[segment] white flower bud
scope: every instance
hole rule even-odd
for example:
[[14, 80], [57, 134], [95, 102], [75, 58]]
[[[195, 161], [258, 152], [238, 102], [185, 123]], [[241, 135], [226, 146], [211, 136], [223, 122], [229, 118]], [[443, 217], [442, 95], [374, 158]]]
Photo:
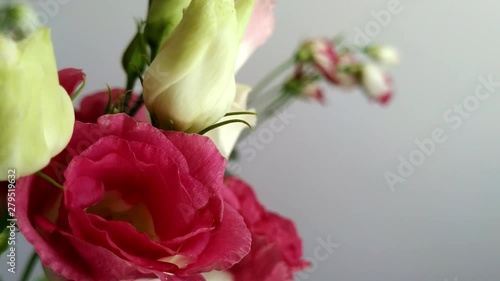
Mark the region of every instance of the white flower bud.
[[362, 81], [361, 81], [367, 95], [373, 100], [381, 104], [385, 104], [389, 102], [393, 94], [391, 79], [375, 64], [370, 63], [362, 66], [361, 74], [362, 76]]
[[399, 53], [393, 46], [387, 45], [371, 45], [373, 46], [368, 46], [366, 49], [366, 53], [378, 62], [382, 64], [389, 65], [396, 65], [400, 63], [400, 57]]

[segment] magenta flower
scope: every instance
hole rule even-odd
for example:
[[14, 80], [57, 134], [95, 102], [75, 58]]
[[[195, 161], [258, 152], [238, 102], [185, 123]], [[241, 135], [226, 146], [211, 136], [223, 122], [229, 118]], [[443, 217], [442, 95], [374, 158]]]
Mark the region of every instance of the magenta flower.
[[208, 137], [161, 131], [146, 123], [139, 123], [125, 114], [101, 116], [96, 124], [76, 122], [73, 136], [67, 148], [42, 171], [65, 187], [63, 191], [38, 176], [22, 177], [18, 182], [17, 194], [18, 202], [17, 217], [20, 230], [38, 253], [43, 265], [58, 275], [69, 280], [90, 281], [128, 280], [138, 278], [158, 278], [162, 280], [203, 281], [200, 273], [215, 270], [224, 270], [238, 262], [249, 252], [251, 240], [249, 231], [242, 218], [232, 206], [225, 204], [222, 197], [225, 160]]
[[85, 73], [80, 69], [70, 68], [65, 68], [67, 69], [63, 69], [58, 72], [59, 82], [61, 86], [65, 89], [67, 93], [71, 96], [77, 91], [78, 87], [82, 84], [86, 77]]
[[301, 239], [293, 222], [275, 213], [267, 211], [260, 203], [257, 199], [251, 187], [244, 182], [236, 178], [226, 178], [225, 182], [228, 189], [224, 195], [225, 200], [236, 208], [243, 217], [252, 235], [252, 244], [250, 253], [239, 263], [229, 269], [234, 281], [285, 281], [293, 279], [293, 274], [304, 269], [310, 265], [302, 259], [303, 252]]

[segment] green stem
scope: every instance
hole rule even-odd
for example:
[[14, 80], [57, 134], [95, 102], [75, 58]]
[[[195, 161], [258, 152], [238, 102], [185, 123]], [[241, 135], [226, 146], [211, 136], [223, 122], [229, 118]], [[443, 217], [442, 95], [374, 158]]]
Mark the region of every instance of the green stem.
[[144, 103], [143, 93], [138, 98], [137, 100], [130, 110], [129, 113], [130, 116], [134, 117], [135, 115]]
[[281, 91], [282, 85], [277, 85], [272, 87], [271, 87], [267, 90], [262, 92], [260, 96], [259, 100], [254, 101], [254, 103], [249, 103], [248, 102], [247, 107], [252, 108], [256, 108], [258, 112], [262, 112], [261, 108], [265, 107], [269, 102], [270, 100], [274, 100], [277, 93], [282, 94], [280, 93]]
[[[267, 107], [264, 107], [264, 109], [258, 113], [259, 119], [258, 117], [258, 122], [254, 129], [257, 129], [260, 124], [262, 124], [275, 114], [275, 112], [281, 108], [291, 100], [291, 96], [286, 94], [281, 93], [277, 98], [272, 100]], [[243, 131], [237, 141], [237, 143], [235, 147], [237, 147], [240, 142], [248, 136], [251, 132], [247, 131]]]
[[203, 135], [210, 131], [225, 125], [233, 123], [243, 123], [249, 127], [251, 131], [253, 129], [251, 125], [247, 122], [243, 120], [237, 119], [233, 119], [235, 120], [229, 120], [218, 123], [217, 123], [206, 128], [199, 132], [198, 134]]
[[64, 186], [61, 185], [54, 180], [52, 178], [40, 171], [36, 172], [35, 174], [38, 176], [44, 179], [55, 186], [61, 189], [64, 189]]
[[85, 77], [82, 83], [76, 92], [71, 96], [71, 100], [73, 101], [77, 98], [84, 88], [86, 84], [86, 79]]
[[122, 112], [128, 112], [130, 99], [132, 95], [133, 89], [135, 85], [137, 78], [138, 77], [134, 76], [128, 75], [127, 80], [126, 90], [125, 92], [124, 99], [122, 105]]
[[230, 116], [245, 115], [257, 115], [257, 113], [256, 112], [248, 111], [241, 111], [239, 112], [233, 112], [227, 113], [223, 116], [226, 117]]
[[278, 98], [271, 102], [263, 111], [262, 116], [259, 121], [259, 122], [263, 123], [264, 122], [269, 118], [274, 115], [275, 112], [281, 108], [290, 101], [291, 96], [286, 94], [281, 94]]
[[270, 84], [272, 82], [276, 79], [286, 71], [294, 64], [294, 60], [293, 59], [289, 59], [279, 65], [273, 70], [263, 79], [254, 87], [250, 94], [249, 99], [249, 103], [253, 102], [260, 94], [263, 90], [267, 88]]
[[31, 274], [35, 267], [36, 263], [38, 259], [38, 256], [34, 250], [28, 262], [26, 269], [25, 269], [21, 278], [20, 281], [28, 281], [31, 275]]

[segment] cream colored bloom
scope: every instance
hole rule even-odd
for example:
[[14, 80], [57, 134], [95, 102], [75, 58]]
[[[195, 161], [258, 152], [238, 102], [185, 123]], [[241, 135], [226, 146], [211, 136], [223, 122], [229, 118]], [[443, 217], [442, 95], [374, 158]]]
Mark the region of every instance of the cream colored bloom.
[[381, 104], [387, 104], [391, 99], [393, 95], [393, 89], [390, 77], [381, 69], [376, 65], [372, 63], [369, 63], [362, 66], [361, 74], [362, 78], [361, 81], [366, 94], [373, 100]]
[[237, 14], [245, 14], [237, 11], [233, 0], [192, 0], [180, 23], [165, 41], [160, 49], [158, 55], [146, 72], [144, 82], [144, 97], [146, 106], [150, 112], [157, 120], [160, 128], [191, 132], [198, 132], [219, 120], [228, 110], [234, 100], [235, 92], [235, 84], [234, 69], [241, 36], [240, 33], [241, 27], [238, 22]]
[[396, 65], [400, 63], [400, 57], [399, 53], [393, 46], [387, 45], [371, 45], [373, 46], [368, 46], [366, 49], [367, 54], [371, 56], [373, 58], [378, 62], [382, 64], [389, 65]]
[[74, 111], [70, 97], [59, 84], [55, 58], [49, 29], [41, 29], [25, 40], [17, 43], [0, 36], [0, 120], [2, 120], [2, 129], [0, 133], [0, 180], [5, 180], [7, 176], [7, 169], [15, 168], [18, 176], [29, 175], [45, 167], [51, 158], [63, 150], [68, 143], [72, 134], [74, 122]]
[[[242, 123], [231, 123], [208, 132], [205, 135], [211, 138], [216, 145], [223, 156], [228, 159], [241, 133], [247, 126]], [[236, 112], [249, 111], [256, 112], [253, 110], [247, 110], [246, 106], [248, 94], [250, 93], [251, 88], [245, 85], [237, 85], [237, 89], [235, 99], [229, 111], [230, 112]], [[253, 127], [256, 123], [258, 118], [254, 115], [239, 115], [235, 116], [224, 117], [217, 122], [222, 122], [234, 119], [240, 119], [246, 121]]]

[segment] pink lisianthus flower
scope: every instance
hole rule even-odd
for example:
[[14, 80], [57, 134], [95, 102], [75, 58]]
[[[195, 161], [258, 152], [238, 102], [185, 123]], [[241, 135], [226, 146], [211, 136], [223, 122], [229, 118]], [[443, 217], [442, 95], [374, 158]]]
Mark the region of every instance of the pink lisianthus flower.
[[315, 100], [321, 104], [325, 104], [325, 98], [323, 90], [318, 82], [313, 82], [313, 83], [306, 85], [303, 90], [302, 95], [307, 98]]
[[293, 273], [303, 270], [310, 264], [302, 259], [303, 252], [301, 239], [293, 222], [275, 213], [266, 210], [257, 199], [255, 194], [251, 187], [244, 182], [236, 178], [226, 178], [225, 182], [227, 189], [223, 195], [227, 203], [235, 207], [243, 217], [250, 230], [252, 237], [252, 244], [250, 253], [239, 263], [229, 269], [234, 281], [282, 281], [293, 280]]
[[312, 63], [319, 73], [326, 79], [333, 83], [337, 83], [337, 67], [339, 60], [338, 54], [337, 54], [334, 43], [330, 39], [326, 38], [316, 38], [305, 41], [300, 48], [297, 54], [297, 59], [299, 63]]
[[67, 69], [63, 69], [58, 72], [59, 80], [60, 85], [64, 88], [69, 95], [72, 96], [74, 95], [80, 85], [82, 84], [86, 77], [85, 73], [80, 69], [70, 68], [65, 68]]
[[316, 74], [312, 74], [307, 71], [306, 67], [302, 64], [298, 64], [295, 69], [294, 73], [284, 85], [282, 91], [283, 89], [284, 94], [289, 94], [297, 96], [304, 99], [317, 101], [321, 104], [325, 103], [324, 91], [321, 85], [319, 76]]
[[[121, 96], [125, 94], [125, 89], [119, 88], [113, 88], [108, 95], [108, 90], [101, 91], [85, 96], [81, 101], [79, 109], [75, 110], [75, 116], [76, 120], [87, 123], [96, 123], [99, 117], [105, 114], [106, 107], [109, 102], [113, 103]], [[85, 73], [81, 70], [72, 68], [68, 68], [59, 71], [59, 78], [60, 84], [68, 93], [71, 97], [76, 92], [78, 88], [83, 82], [85, 78]], [[134, 116], [135, 119], [142, 122], [148, 122], [148, 114], [144, 104]], [[133, 94], [129, 103], [129, 107], [133, 106], [139, 98], [138, 94]]]
[[223, 179], [225, 160], [216, 147], [207, 137], [170, 131], [161, 131], [146, 123], [140, 123], [125, 114], [100, 116], [96, 124], [76, 122], [73, 136], [66, 149], [52, 160], [42, 172], [62, 185], [62, 189], [35, 175], [19, 179], [17, 183], [17, 217], [19, 229], [39, 254], [42, 264], [50, 271], [64, 279], [86, 281], [130, 280], [141, 278], [180, 281], [204, 281], [201, 273], [216, 270], [225, 270], [240, 261], [250, 250], [251, 236], [241, 216], [232, 206], [224, 203], [222, 194], [224, 186]]
[[257, 48], [265, 44], [274, 31], [275, 23], [274, 10], [275, 4], [275, 0], [256, 0], [255, 6], [242, 42], [240, 46], [239, 52], [236, 64], [236, 70], [240, 69]]
[[[329, 81], [340, 87], [347, 89], [353, 88], [354, 86], [359, 85], [359, 79], [358, 75], [354, 72], [348, 72], [350, 71], [345, 72], [341, 70], [337, 69], [332, 75], [332, 79]], [[338, 68], [347, 68], [351, 67], [354, 68], [359, 64], [354, 54], [349, 52], [343, 54], [339, 54], [337, 64]]]

